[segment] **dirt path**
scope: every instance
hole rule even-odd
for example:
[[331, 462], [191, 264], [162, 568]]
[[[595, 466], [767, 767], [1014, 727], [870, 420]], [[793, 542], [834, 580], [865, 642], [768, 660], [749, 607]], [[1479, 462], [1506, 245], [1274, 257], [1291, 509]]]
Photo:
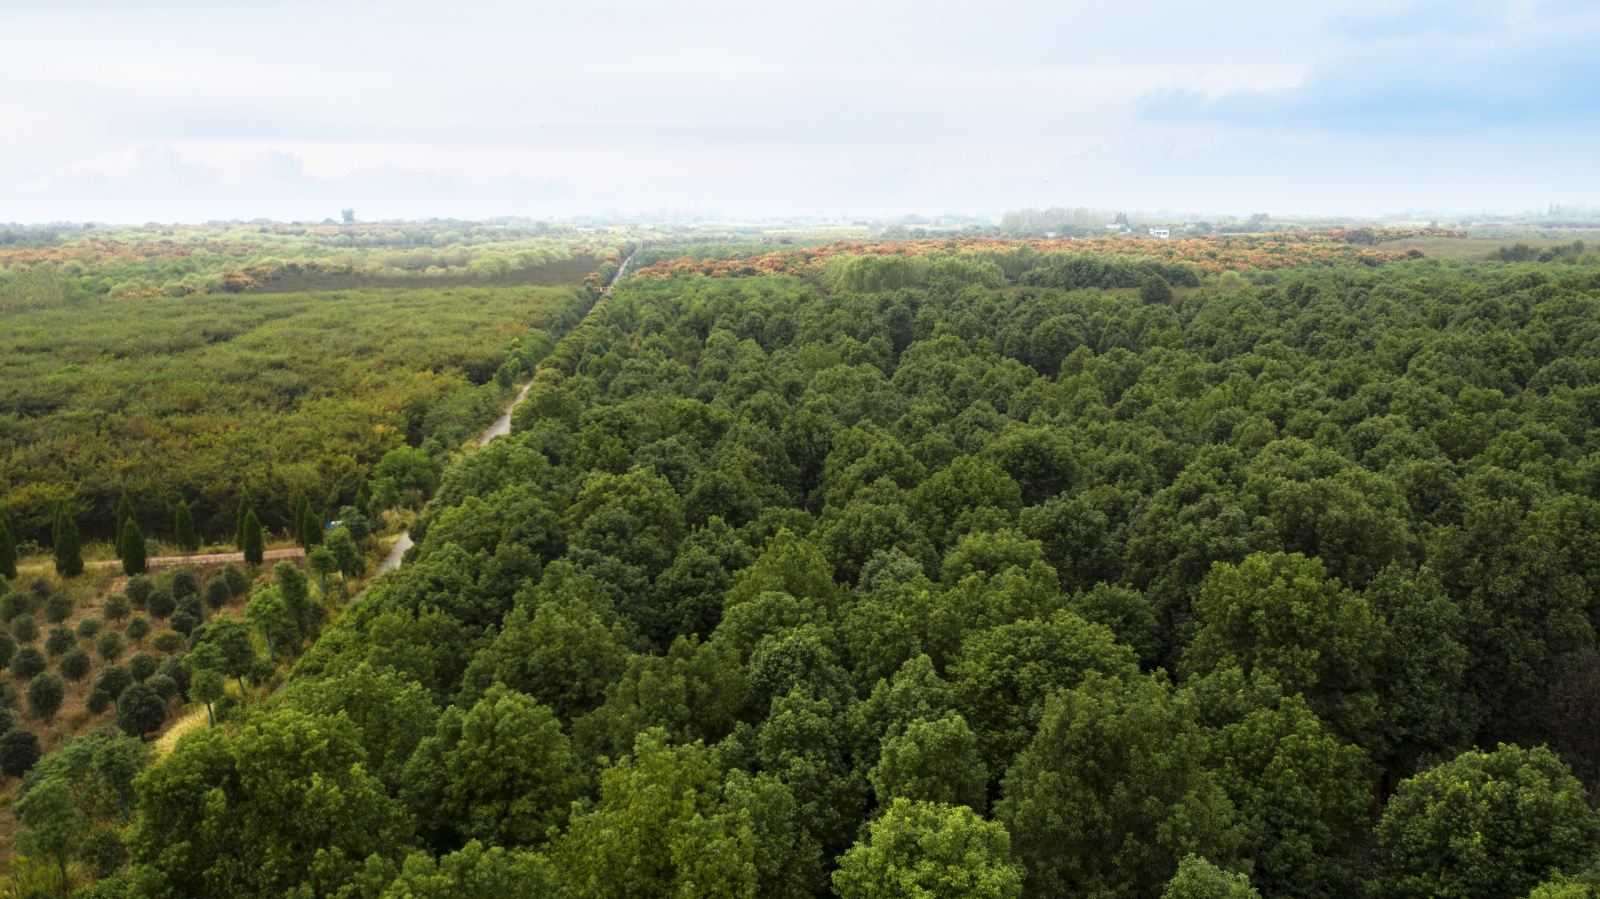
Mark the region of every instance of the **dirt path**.
[[[233, 563], [244, 564], [243, 552], [173, 556], [159, 556], [147, 559], [146, 566], [147, 570], [187, 565], [207, 565]], [[305, 550], [296, 546], [291, 548], [267, 550], [263, 553], [263, 563], [286, 559], [304, 558]], [[85, 561], [85, 567], [103, 568], [121, 566], [119, 559]], [[53, 563], [45, 561], [19, 565], [19, 571], [47, 570]]]

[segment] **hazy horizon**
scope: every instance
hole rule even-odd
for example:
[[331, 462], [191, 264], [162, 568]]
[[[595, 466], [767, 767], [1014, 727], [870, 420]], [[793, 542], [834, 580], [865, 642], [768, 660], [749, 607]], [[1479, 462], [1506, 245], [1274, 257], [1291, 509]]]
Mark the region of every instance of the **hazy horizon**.
[[813, 4], [773, 9], [726, 2], [560, 5], [465, 0], [443, 11], [424, 3], [242, 3], [221, 7], [184, 0], [123, 4], [21, 0], [0, 11], [0, 29], [18, 36], [0, 66], [14, 90], [0, 102], [0, 221], [321, 220], [353, 207], [361, 220], [575, 215], [668, 209], [740, 217], [791, 215], [995, 214], [1019, 207], [1061, 206], [1359, 216], [1508, 214], [1555, 204], [1600, 205], [1600, 176], [1577, 160], [1600, 132], [1600, 74], [1586, 60], [1600, 30], [1600, 9], [1574, 1], [1349, 3], [1336, 10], [1293, 8], [1252, 0], [1217, 9], [1157, 0], [1127, 10], [1083, 3], [1023, 4], [981, 17], [954, 3]]

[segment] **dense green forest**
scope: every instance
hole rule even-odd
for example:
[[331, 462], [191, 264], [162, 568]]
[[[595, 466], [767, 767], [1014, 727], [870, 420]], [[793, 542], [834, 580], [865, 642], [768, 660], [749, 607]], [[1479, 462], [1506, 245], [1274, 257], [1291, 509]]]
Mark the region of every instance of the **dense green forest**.
[[[78, 896], [885, 897], [1581, 897], [1600, 889], [1600, 653], [1600, 271], [1570, 262], [1454, 264], [1422, 259], [1197, 278], [1180, 294], [1149, 269], [1136, 290], [931, 274], [925, 286], [874, 290], [839, 276], [671, 277], [630, 282], [603, 300], [542, 359], [513, 431], [451, 466], [413, 529], [408, 563], [323, 627], [283, 599], [305, 589], [288, 570], [262, 582], [256, 632], [298, 659], [286, 689], [258, 705], [233, 705], [158, 761], [110, 736], [74, 742], [27, 773], [14, 806], [33, 877], [103, 878]], [[253, 678], [260, 645], [217, 618], [190, 632], [193, 677]]]
[[[618, 261], [618, 248], [573, 249], [574, 239], [449, 224], [411, 227], [222, 228], [31, 231], [0, 241], [0, 303], [6, 326], [0, 337], [0, 507], [26, 551], [49, 544], [52, 512], [63, 501], [81, 518], [85, 539], [112, 540], [118, 498], [128, 495], [145, 530], [170, 538], [177, 505], [188, 503], [201, 539], [231, 539], [241, 492], [252, 496], [263, 524], [274, 533], [289, 523], [294, 494], [309, 494], [320, 513], [348, 504], [387, 453], [430, 445], [430, 457], [453, 449], [497, 416], [516, 385], [580, 316]], [[378, 485], [390, 505], [427, 496], [403, 476]], [[341, 276], [328, 275], [333, 253], [346, 253]], [[260, 289], [210, 289], [226, 282]]]

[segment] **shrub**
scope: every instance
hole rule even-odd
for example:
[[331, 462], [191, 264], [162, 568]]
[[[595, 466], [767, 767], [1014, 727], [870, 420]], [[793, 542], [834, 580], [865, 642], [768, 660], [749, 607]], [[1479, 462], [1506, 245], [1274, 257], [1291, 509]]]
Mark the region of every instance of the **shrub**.
[[128, 687], [121, 696], [115, 718], [117, 726], [127, 735], [140, 738], [160, 727], [166, 719], [166, 703], [150, 684], [135, 684]]
[[58, 662], [58, 672], [69, 681], [76, 683], [81, 682], [90, 672], [92, 663], [88, 654], [80, 648], [75, 648], [62, 656]]
[[132, 656], [128, 663], [128, 670], [136, 682], [142, 682], [148, 679], [157, 671], [159, 663], [155, 656], [147, 652], [139, 652]]
[[125, 689], [132, 685], [133, 679], [128, 669], [121, 665], [109, 665], [102, 669], [93, 684], [92, 690], [105, 692], [111, 701], [116, 701]]
[[179, 693], [179, 686], [173, 677], [158, 673], [149, 678], [146, 683], [165, 703]]
[[101, 607], [104, 617], [113, 621], [121, 621], [127, 619], [131, 611], [131, 602], [125, 594], [115, 593], [108, 596]]
[[8, 592], [0, 597], [0, 621], [10, 624], [18, 615], [28, 614], [31, 610], [31, 603], [28, 597], [24, 594], [16, 592]]
[[77, 637], [72, 629], [63, 625], [59, 625], [51, 629], [44, 643], [46, 653], [53, 657], [57, 657], [77, 646]]
[[227, 585], [231, 593], [235, 597], [241, 596], [249, 590], [250, 580], [240, 568], [230, 562], [223, 570], [220, 576]]
[[47, 664], [44, 654], [32, 646], [25, 646], [18, 651], [11, 661], [10, 669], [13, 675], [23, 680], [29, 680], [46, 670]]
[[124, 589], [127, 598], [133, 608], [144, 609], [154, 589], [154, 585], [145, 575], [138, 575], [129, 579]]
[[91, 689], [86, 699], [86, 706], [91, 713], [96, 715], [104, 713], [115, 700], [108, 691], [97, 687]]
[[36, 605], [44, 603], [54, 593], [54, 589], [47, 579], [38, 576], [29, 584], [28, 591]]
[[0, 772], [11, 777], [19, 777], [28, 772], [39, 759], [41, 754], [38, 739], [31, 731], [21, 728], [13, 728], [0, 737]]
[[95, 617], [90, 617], [81, 620], [76, 627], [76, 635], [82, 639], [92, 639], [103, 629], [104, 623], [102, 619]]
[[109, 662], [114, 662], [122, 656], [126, 649], [126, 642], [121, 634], [113, 630], [104, 632], [98, 636], [95, 643], [97, 651], [103, 660]]
[[36, 715], [50, 721], [59, 709], [64, 698], [64, 686], [61, 678], [54, 674], [42, 673], [29, 684], [26, 695], [30, 710]]
[[0, 630], [0, 669], [9, 665], [17, 649], [17, 644], [7, 631]]
[[207, 583], [203, 594], [205, 605], [213, 610], [220, 609], [229, 603], [233, 597], [232, 592], [224, 578], [219, 576], [214, 578]]
[[200, 586], [198, 578], [192, 569], [185, 568], [179, 570], [173, 574], [170, 585], [171, 592], [175, 598], [180, 600], [189, 596], [198, 596], [200, 592]]
[[53, 594], [45, 603], [44, 608], [45, 617], [52, 623], [60, 623], [71, 617], [74, 610], [74, 603], [70, 597], [62, 593]]
[[171, 615], [176, 607], [176, 599], [171, 589], [163, 586], [157, 588], [150, 594], [145, 607], [150, 616], [156, 619], [164, 619]]
[[11, 624], [11, 632], [18, 642], [26, 644], [34, 642], [38, 637], [38, 628], [31, 615], [25, 614], [16, 617]]
[[151, 633], [152, 626], [147, 618], [136, 614], [128, 623], [124, 630], [126, 637], [136, 643], [141, 641]]
[[184, 635], [173, 630], [168, 629], [157, 633], [151, 640], [152, 647], [162, 652], [169, 653], [177, 652], [188, 645]]

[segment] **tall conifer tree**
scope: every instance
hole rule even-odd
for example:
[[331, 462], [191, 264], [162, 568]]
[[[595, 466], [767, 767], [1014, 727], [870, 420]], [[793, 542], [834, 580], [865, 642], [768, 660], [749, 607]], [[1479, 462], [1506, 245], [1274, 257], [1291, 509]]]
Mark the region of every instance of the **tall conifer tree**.
[[54, 528], [54, 552], [55, 568], [58, 574], [64, 577], [75, 577], [83, 572], [84, 565], [81, 554], [78, 527], [64, 500], [56, 506]]
[[264, 539], [260, 523], [254, 511], [247, 510], [241, 532], [241, 546], [245, 562], [249, 565], [259, 567], [264, 559]]
[[122, 549], [121, 561], [124, 572], [129, 576], [144, 574], [146, 567], [146, 556], [144, 536], [132, 518], [124, 523], [118, 542]]
[[124, 548], [122, 544], [122, 537], [125, 532], [127, 523], [131, 520], [136, 520], [134, 509], [130, 499], [124, 491], [120, 497], [117, 509], [117, 516], [113, 542], [118, 559], [124, 558]]
[[238, 510], [236, 515], [235, 546], [242, 551], [244, 547], [244, 537], [246, 530], [246, 517], [253, 513], [253, 509], [248, 493], [241, 493]]
[[195, 530], [192, 514], [186, 501], [180, 501], [175, 512], [174, 534], [177, 544], [183, 551], [191, 553], [199, 548], [200, 543]]
[[0, 510], [0, 578], [11, 579], [17, 576], [17, 556], [15, 536], [8, 517], [2, 508]]

